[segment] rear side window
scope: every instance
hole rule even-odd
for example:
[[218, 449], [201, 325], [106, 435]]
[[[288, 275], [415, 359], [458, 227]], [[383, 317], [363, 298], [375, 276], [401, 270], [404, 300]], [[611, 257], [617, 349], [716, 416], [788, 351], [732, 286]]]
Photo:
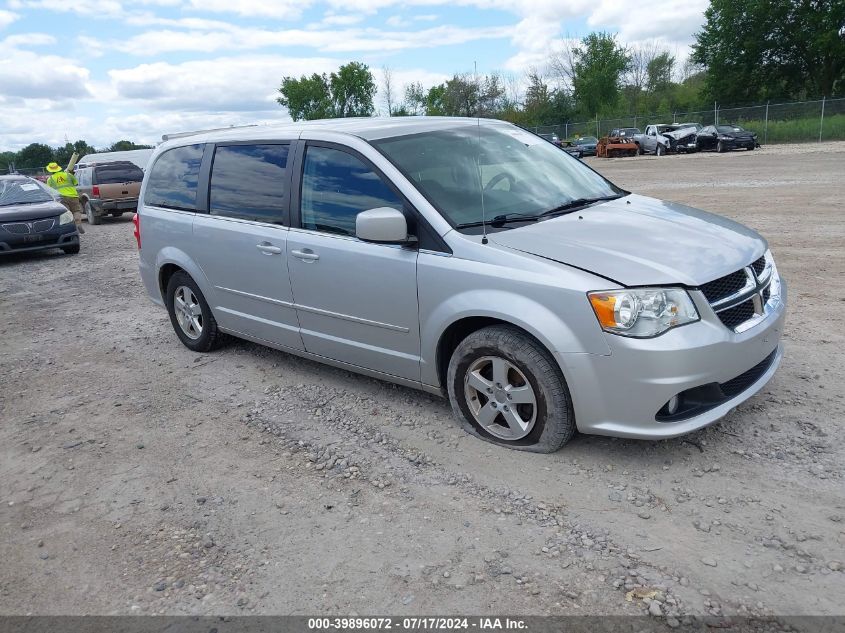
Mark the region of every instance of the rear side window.
[[200, 166], [202, 159], [204, 146], [199, 144], [171, 149], [163, 153], [156, 161], [150, 173], [146, 188], [144, 203], [153, 206], [192, 211], [196, 210], [197, 191]]
[[218, 146], [215, 151], [210, 184], [209, 214], [273, 223], [282, 223], [284, 219], [284, 201], [286, 168], [289, 146], [280, 144], [257, 144], [251, 145]]
[[143, 180], [143, 171], [138, 167], [132, 164], [125, 165], [105, 165], [96, 168], [96, 184], [118, 184], [130, 182], [139, 182]]
[[345, 235], [355, 236], [356, 215], [360, 212], [379, 207], [391, 207], [401, 211], [402, 202], [374, 171], [356, 157], [340, 150], [312, 146], [307, 148], [304, 164], [301, 198], [301, 224], [303, 228]]

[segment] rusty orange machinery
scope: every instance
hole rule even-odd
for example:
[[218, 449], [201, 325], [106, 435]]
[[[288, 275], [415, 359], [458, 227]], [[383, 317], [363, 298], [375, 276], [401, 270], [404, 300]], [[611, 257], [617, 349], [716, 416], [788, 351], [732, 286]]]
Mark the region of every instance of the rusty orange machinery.
[[596, 156], [608, 158], [630, 156], [636, 156], [638, 147], [630, 138], [615, 136], [605, 136], [598, 140], [596, 151]]

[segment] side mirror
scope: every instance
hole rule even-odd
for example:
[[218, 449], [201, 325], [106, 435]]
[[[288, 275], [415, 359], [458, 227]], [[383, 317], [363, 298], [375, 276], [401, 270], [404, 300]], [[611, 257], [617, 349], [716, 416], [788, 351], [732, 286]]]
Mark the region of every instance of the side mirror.
[[401, 211], [388, 207], [380, 207], [361, 212], [356, 217], [356, 236], [363, 241], [393, 244], [403, 244], [410, 242], [407, 230], [407, 220]]

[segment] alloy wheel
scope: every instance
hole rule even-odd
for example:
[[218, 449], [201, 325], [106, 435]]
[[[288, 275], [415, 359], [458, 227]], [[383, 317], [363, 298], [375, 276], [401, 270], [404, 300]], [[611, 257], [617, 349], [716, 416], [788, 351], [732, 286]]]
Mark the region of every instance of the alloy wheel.
[[179, 286], [174, 293], [174, 303], [173, 307], [177, 322], [184, 334], [193, 340], [199, 339], [202, 334], [203, 328], [203, 324], [202, 309], [193, 292], [188, 286]]
[[533, 388], [524, 373], [510, 361], [496, 356], [485, 356], [474, 361], [467, 370], [464, 378], [466, 402], [473, 417], [483, 429], [495, 437], [505, 440], [516, 441], [528, 435], [534, 427], [537, 417], [537, 399]]

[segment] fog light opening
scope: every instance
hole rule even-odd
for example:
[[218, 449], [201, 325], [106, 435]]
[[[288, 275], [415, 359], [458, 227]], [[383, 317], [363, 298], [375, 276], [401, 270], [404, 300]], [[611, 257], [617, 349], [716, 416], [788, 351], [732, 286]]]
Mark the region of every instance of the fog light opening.
[[664, 414], [671, 416], [678, 412], [680, 405], [680, 398], [677, 394], [669, 399], [663, 408]]

